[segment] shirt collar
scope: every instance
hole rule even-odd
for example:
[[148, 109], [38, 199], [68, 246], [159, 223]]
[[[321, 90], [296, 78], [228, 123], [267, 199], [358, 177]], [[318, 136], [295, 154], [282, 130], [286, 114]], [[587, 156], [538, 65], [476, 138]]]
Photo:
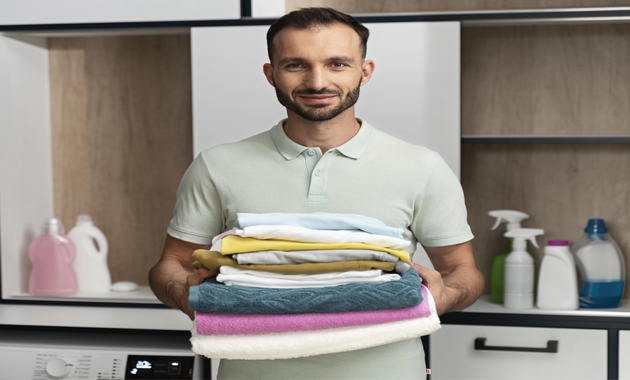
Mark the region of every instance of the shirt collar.
[[[374, 133], [375, 129], [365, 121], [359, 120], [361, 127], [355, 136], [345, 143], [335, 149], [345, 156], [355, 159], [359, 159], [369, 144]], [[291, 160], [299, 156], [301, 153], [309, 148], [296, 143], [287, 136], [284, 131], [283, 126], [287, 119], [283, 119], [270, 130], [271, 138], [279, 152], [286, 160]]]

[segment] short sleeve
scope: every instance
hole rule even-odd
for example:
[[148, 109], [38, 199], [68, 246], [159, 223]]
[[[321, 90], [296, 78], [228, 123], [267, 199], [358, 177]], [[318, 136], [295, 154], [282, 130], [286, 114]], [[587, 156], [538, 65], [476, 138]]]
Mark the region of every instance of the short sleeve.
[[433, 247], [445, 246], [463, 243], [472, 239], [473, 235], [467, 221], [467, 213], [463, 191], [460, 182], [448, 165], [437, 153], [436, 160], [425, 184], [425, 188], [416, 200], [415, 214], [411, 226], [411, 230], [419, 242], [424, 246]]
[[223, 220], [221, 202], [218, 193], [209, 173], [207, 164], [202, 154], [199, 154], [184, 174], [179, 186], [173, 216], [167, 231], [169, 235], [178, 239], [197, 244], [210, 244], [213, 237], [222, 232], [223, 228]]

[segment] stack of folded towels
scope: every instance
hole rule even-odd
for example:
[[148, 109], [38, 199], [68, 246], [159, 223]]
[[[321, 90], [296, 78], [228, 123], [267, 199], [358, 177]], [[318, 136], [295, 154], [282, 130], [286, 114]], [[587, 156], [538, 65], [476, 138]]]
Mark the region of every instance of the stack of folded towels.
[[193, 253], [196, 268], [203, 266], [220, 271], [216, 277], [190, 288], [189, 307], [196, 312], [191, 341], [195, 353], [211, 358], [240, 359], [285, 359], [362, 349], [427, 335], [439, 329], [440, 323], [431, 294], [408, 264], [409, 254], [403, 250], [410, 243], [402, 238], [402, 229], [389, 227], [377, 219], [351, 214], [316, 213], [304, 214], [279, 213], [265, 214], [237, 213], [237, 227], [215, 237], [210, 250], [198, 250]]

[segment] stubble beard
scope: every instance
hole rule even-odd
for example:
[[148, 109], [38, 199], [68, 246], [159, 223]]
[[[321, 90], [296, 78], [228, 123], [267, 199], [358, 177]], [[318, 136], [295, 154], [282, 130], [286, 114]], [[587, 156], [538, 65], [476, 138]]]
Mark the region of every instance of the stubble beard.
[[289, 110], [308, 121], [318, 122], [331, 120], [342, 113], [349, 108], [353, 106], [359, 99], [361, 79], [358, 85], [344, 96], [339, 105], [331, 109], [326, 109], [327, 105], [314, 105], [307, 107], [300, 106], [294, 99], [301, 95], [322, 95], [327, 94], [336, 95], [340, 97], [343, 95], [341, 91], [324, 89], [319, 90], [309, 89], [292, 92], [291, 96], [281, 90], [276, 85], [275, 89], [278, 101]]

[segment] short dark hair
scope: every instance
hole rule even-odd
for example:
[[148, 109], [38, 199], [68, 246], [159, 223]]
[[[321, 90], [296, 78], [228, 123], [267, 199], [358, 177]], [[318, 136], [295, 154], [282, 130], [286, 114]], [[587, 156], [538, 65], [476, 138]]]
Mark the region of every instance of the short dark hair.
[[367, 43], [369, 36], [369, 30], [354, 17], [328, 7], [312, 7], [308, 8], [303, 8], [289, 13], [283, 16], [274, 22], [269, 29], [266, 36], [268, 55], [271, 63], [273, 63], [272, 52], [272, 45], [274, 37], [282, 30], [286, 28], [294, 28], [302, 30], [321, 25], [327, 26], [336, 23], [340, 23], [349, 26], [359, 35], [361, 42], [362, 57], [365, 59], [367, 50]]

